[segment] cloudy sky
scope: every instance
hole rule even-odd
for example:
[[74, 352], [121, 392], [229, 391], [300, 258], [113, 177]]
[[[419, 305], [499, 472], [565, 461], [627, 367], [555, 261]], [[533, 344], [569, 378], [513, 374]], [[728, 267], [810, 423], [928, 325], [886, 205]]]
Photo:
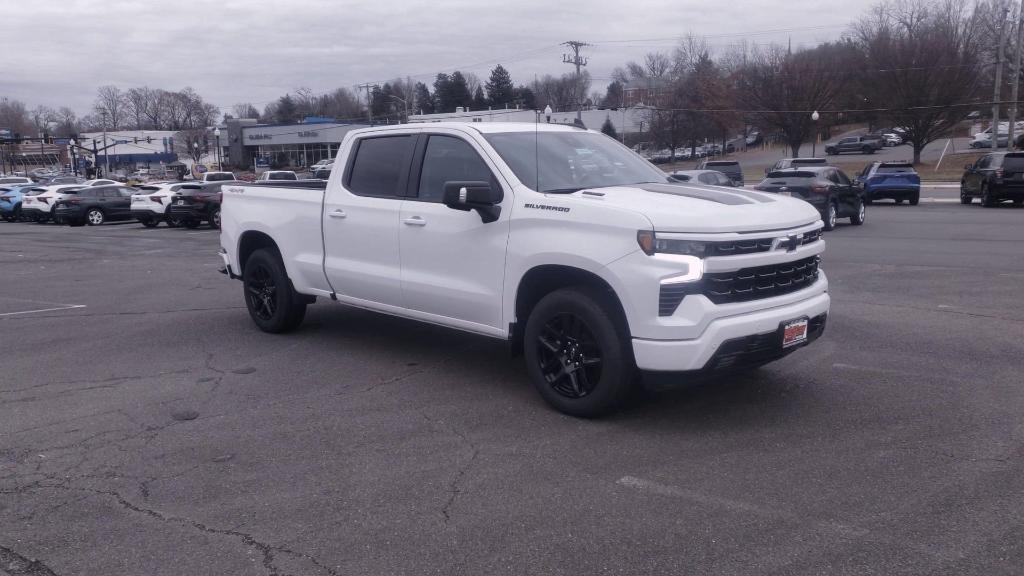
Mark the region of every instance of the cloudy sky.
[[561, 62], [564, 40], [581, 40], [595, 44], [585, 50], [595, 87], [603, 88], [613, 68], [653, 50], [670, 51], [676, 38], [689, 32], [706, 36], [714, 49], [721, 50], [740, 40], [759, 43], [792, 41], [794, 47], [835, 38], [875, 1], [771, 0], [633, 0], [629, 2], [522, 0], [494, 2], [475, 0], [243, 0], [148, 2], [137, 0], [0, 0], [4, 42], [0, 78], [0, 96], [21, 100], [28, 105], [70, 106], [80, 114], [88, 113], [98, 85], [112, 84], [125, 88], [144, 85], [174, 90], [189, 86], [226, 111], [235, 103], [248, 101], [259, 107], [285, 93], [305, 86], [317, 93], [407, 75], [430, 84], [437, 72], [459, 69], [485, 78], [495, 63], [503, 63], [517, 82], [530, 82], [535, 75], [564, 73], [572, 67]]

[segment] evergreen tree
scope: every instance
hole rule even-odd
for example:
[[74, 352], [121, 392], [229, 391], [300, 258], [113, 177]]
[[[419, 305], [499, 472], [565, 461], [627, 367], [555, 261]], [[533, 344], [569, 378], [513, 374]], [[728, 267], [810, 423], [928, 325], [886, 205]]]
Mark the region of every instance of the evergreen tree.
[[513, 102], [521, 108], [529, 110], [537, 108], [536, 96], [531, 88], [521, 85], [514, 90]]
[[476, 110], [481, 110], [486, 109], [488, 105], [487, 100], [484, 94], [482, 87], [478, 86], [477, 87], [473, 97], [473, 101], [472, 108]]
[[415, 86], [414, 91], [414, 104], [413, 108], [423, 114], [431, 114], [435, 112], [434, 99], [426, 85], [419, 81]]
[[512, 104], [515, 98], [514, 91], [514, 87], [509, 73], [504, 67], [499, 64], [491, 72], [489, 80], [485, 83], [489, 104], [496, 108], [503, 107], [507, 104]]
[[601, 128], [601, 132], [615, 139], [618, 139], [618, 135], [616, 130], [608, 115]]
[[451, 108], [460, 106], [468, 108], [472, 105], [473, 97], [469, 90], [468, 83], [464, 75], [459, 71], [455, 71], [450, 78], [449, 94], [452, 104]]
[[434, 84], [434, 111], [437, 113], [449, 112], [454, 111], [455, 105], [452, 96], [451, 83], [451, 79], [446, 73], [439, 73], [436, 78]]
[[288, 94], [280, 97], [274, 110], [274, 118], [277, 123], [291, 123], [297, 121], [297, 107], [293, 98]]
[[617, 80], [613, 80], [607, 87], [606, 94], [602, 103], [603, 107], [608, 108], [620, 108], [623, 104], [623, 84]]

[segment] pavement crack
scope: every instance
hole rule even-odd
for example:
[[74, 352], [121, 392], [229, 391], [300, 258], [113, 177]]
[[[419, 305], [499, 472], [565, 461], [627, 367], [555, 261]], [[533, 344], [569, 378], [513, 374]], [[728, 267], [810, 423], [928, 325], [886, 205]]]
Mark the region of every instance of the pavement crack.
[[177, 375], [187, 373], [189, 369], [181, 369], [170, 371], [164, 371], [153, 374], [132, 375], [120, 376], [113, 376], [97, 379], [88, 379], [48, 382], [21, 388], [0, 391], [0, 395], [28, 391], [51, 386], [58, 386], [86, 384], [93, 385], [82, 388], [75, 388], [59, 394], [65, 394], [74, 392], [113, 387], [118, 384], [131, 381], [137, 381], [152, 378], [156, 378], [169, 375]]
[[58, 576], [55, 572], [39, 560], [27, 558], [11, 549], [0, 545], [0, 570], [11, 576]]
[[449, 482], [448, 489], [448, 498], [440, 511], [447, 525], [452, 519], [452, 509], [459, 495], [463, 493], [461, 485], [464, 478], [477, 461], [480, 451], [479, 447], [464, 433], [456, 427], [446, 421], [440, 421], [431, 417], [421, 410], [420, 415], [432, 425], [439, 423], [443, 425], [448, 431], [459, 438], [463, 444], [469, 448], [471, 452], [469, 459], [460, 467]]

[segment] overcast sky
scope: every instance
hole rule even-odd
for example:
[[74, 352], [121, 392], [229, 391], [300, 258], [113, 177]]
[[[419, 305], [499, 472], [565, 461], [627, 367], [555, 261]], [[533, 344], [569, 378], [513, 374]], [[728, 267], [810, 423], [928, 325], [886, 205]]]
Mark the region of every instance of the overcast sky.
[[613, 68], [653, 50], [671, 51], [674, 39], [691, 31], [704, 36], [718, 51], [739, 40], [810, 45], [840, 36], [875, 0], [824, 1], [820, 0], [633, 0], [629, 2], [523, 0], [491, 2], [476, 0], [434, 0], [427, 2], [400, 0], [243, 0], [148, 2], [137, 0], [0, 0], [3, 35], [0, 96], [21, 100], [28, 105], [70, 106], [80, 114], [89, 112], [98, 85], [113, 84], [125, 89], [135, 86], [174, 89], [190, 86], [227, 112], [234, 103], [250, 102], [259, 107], [285, 93], [305, 86], [317, 93], [407, 75], [430, 85], [437, 72], [457, 70], [476, 73], [483, 81], [495, 63], [503, 63], [517, 83], [531, 81], [535, 75], [560, 74], [572, 69], [561, 61], [563, 40], [579, 40], [595, 43], [585, 50], [595, 87], [603, 89]]

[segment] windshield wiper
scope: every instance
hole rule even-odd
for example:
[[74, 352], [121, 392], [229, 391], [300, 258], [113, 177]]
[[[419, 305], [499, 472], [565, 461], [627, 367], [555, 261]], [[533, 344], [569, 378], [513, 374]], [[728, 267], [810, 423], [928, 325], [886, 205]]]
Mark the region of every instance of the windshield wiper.
[[585, 188], [579, 187], [575, 188], [565, 188], [545, 190], [544, 189], [543, 193], [548, 194], [569, 194], [577, 192]]

